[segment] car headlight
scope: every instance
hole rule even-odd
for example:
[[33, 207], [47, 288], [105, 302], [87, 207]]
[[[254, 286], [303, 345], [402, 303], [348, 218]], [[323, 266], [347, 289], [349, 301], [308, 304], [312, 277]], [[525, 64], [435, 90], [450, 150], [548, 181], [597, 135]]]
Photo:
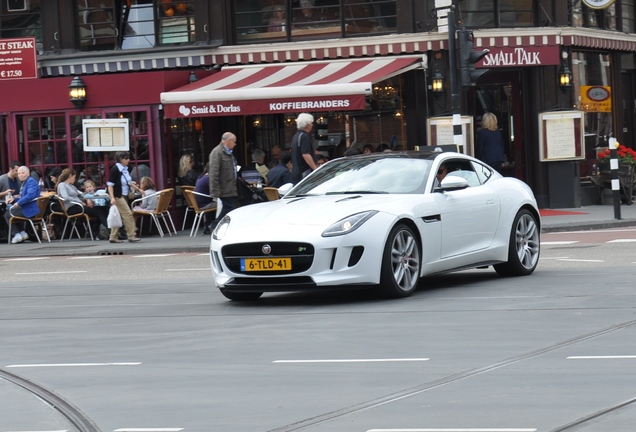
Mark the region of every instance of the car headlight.
[[379, 211], [373, 211], [368, 211], [355, 214], [349, 216], [333, 224], [322, 233], [322, 236], [325, 237], [335, 236], [347, 234], [354, 231]]
[[219, 240], [223, 238], [227, 231], [229, 227], [231, 220], [229, 216], [225, 216], [217, 225], [212, 234], [214, 239]]

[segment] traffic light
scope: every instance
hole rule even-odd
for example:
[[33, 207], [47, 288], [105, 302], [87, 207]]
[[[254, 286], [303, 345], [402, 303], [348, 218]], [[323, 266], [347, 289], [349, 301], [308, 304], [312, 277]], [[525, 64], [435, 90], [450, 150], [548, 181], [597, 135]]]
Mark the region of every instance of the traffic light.
[[460, 81], [462, 87], [476, 86], [476, 80], [489, 71], [487, 69], [482, 69], [476, 70], [474, 64], [488, 54], [489, 50], [473, 50], [474, 40], [473, 31], [463, 29], [458, 32], [459, 57]]

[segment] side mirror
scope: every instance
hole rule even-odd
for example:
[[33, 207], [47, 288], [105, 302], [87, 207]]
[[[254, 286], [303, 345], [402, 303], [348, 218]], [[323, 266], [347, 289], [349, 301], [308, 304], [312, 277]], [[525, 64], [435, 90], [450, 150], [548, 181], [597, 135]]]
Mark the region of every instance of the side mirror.
[[457, 176], [453, 176], [452, 173], [446, 176], [441, 182], [439, 190], [440, 189], [444, 191], [459, 190], [464, 189], [469, 187], [468, 181], [465, 178]]
[[286, 194], [292, 189], [294, 185], [292, 183], [288, 183], [283, 185], [278, 188], [279, 195], [282, 197]]

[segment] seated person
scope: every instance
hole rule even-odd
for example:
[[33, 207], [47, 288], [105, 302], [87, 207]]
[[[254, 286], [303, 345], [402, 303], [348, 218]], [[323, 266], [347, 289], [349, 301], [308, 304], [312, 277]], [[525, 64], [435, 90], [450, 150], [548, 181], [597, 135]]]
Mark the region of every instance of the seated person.
[[92, 201], [94, 206], [100, 207], [109, 205], [109, 198], [105, 193], [102, 197], [98, 197], [96, 193], [96, 188], [95, 183], [91, 180], [86, 180], [84, 183], [84, 197], [88, 204], [88, 200]]
[[448, 170], [445, 164], [441, 164], [438, 169], [434, 183], [434, 188], [440, 187], [441, 183], [441, 182], [446, 176], [448, 172]]
[[267, 175], [269, 170], [265, 164], [265, 152], [260, 149], [256, 149], [252, 151], [252, 161], [249, 163], [241, 170], [242, 176], [247, 183], [258, 183], [258, 178], [255, 180], [250, 177], [248, 177], [247, 173], [252, 174], [253, 171], [260, 173], [261, 181], [267, 185]]
[[269, 186], [277, 188], [283, 185], [291, 182], [291, 175], [292, 165], [291, 156], [289, 152], [285, 152], [281, 157], [278, 165], [269, 170], [267, 177]]
[[321, 166], [322, 165], [326, 162], [325, 156], [319, 153], [315, 153], [317, 154], [314, 154], [314, 161], [317, 167]]
[[97, 222], [93, 224], [91, 228], [96, 234], [100, 224], [107, 228], [108, 207], [104, 206], [95, 206], [93, 200], [85, 200], [84, 194], [75, 187], [76, 178], [76, 174], [73, 169], [67, 168], [62, 171], [58, 179], [56, 190], [57, 194], [62, 200], [67, 213], [72, 215], [83, 212], [92, 218], [96, 218]]
[[141, 181], [140, 186], [142, 197], [140, 204], [133, 207], [132, 211], [152, 212], [156, 210], [158, 203], [158, 195], [156, 195], [156, 187], [152, 179], [146, 176], [147, 177], [142, 177]]
[[274, 6], [271, 18], [269, 20], [267, 30], [269, 32], [278, 32], [285, 31], [285, 26], [286, 20], [285, 9], [283, 5]]
[[193, 158], [191, 154], [184, 154], [180, 159], [179, 163], [178, 176], [177, 181], [181, 185], [195, 186], [198, 174], [194, 168], [195, 163]]

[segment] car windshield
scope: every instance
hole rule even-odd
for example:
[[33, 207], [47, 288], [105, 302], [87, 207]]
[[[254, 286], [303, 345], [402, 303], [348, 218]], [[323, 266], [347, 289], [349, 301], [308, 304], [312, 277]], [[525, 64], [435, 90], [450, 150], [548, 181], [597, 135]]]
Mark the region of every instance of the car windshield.
[[432, 164], [431, 160], [415, 158], [393, 157], [380, 158], [352, 157], [332, 160], [304, 181], [293, 188], [285, 197], [333, 194], [413, 194], [424, 193], [424, 187]]

